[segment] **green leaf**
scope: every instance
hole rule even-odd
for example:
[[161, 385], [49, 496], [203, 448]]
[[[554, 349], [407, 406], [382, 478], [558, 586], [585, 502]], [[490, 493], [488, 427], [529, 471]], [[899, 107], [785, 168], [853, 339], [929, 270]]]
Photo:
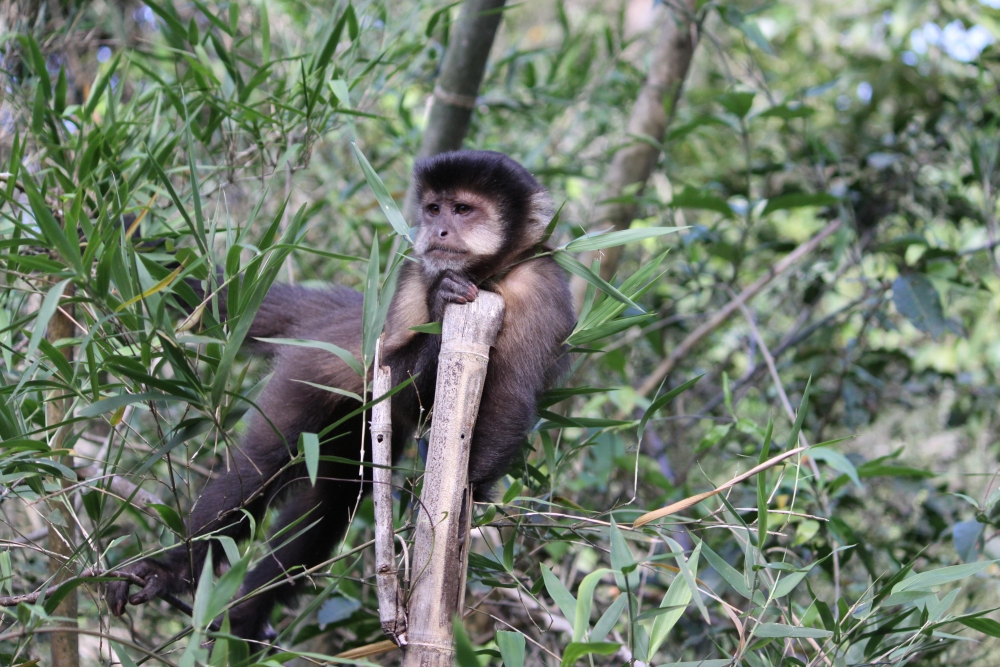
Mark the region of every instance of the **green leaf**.
[[714, 194], [689, 187], [685, 187], [681, 193], [674, 195], [670, 203], [670, 207], [709, 210], [715, 211], [727, 217], [733, 217], [733, 210], [725, 200]]
[[[768, 499], [767, 476], [766, 470], [757, 475], [758, 528], [758, 547], [762, 549], [767, 537], [767, 507]], [[769, 418], [763, 444], [757, 465], [763, 464], [768, 459], [773, 431], [773, 420]]]
[[409, 328], [409, 330], [419, 333], [423, 333], [435, 335], [440, 335], [442, 332], [442, 322], [431, 322], [426, 324], [418, 325]]
[[794, 590], [808, 574], [811, 568], [807, 568], [803, 570], [782, 575], [776, 583], [772, 592], [772, 598], [779, 599], [786, 596]]
[[362, 365], [353, 353], [332, 343], [320, 341], [283, 338], [256, 338], [255, 340], [271, 344], [295, 346], [322, 350], [333, 354], [341, 359], [359, 376], [364, 376], [365, 372]]
[[267, 3], [264, 2], [259, 4], [260, 10], [260, 24], [262, 46], [261, 47], [261, 58], [263, 64], [270, 64], [271, 48], [270, 23], [267, 10]]
[[412, 243], [409, 234], [409, 227], [387, 189], [369, 162], [353, 141], [351, 146], [364, 174], [369, 186], [372, 190], [383, 212], [396, 233]]
[[51, 94], [51, 81], [47, 70], [45, 58], [33, 36], [29, 34], [22, 34], [17, 37], [26, 50], [27, 50], [31, 67], [35, 74], [39, 79], [39, 87], [43, 94], [46, 101]]
[[835, 196], [825, 193], [794, 193], [769, 199], [761, 215], [766, 215], [774, 211], [805, 207], [822, 207], [833, 206], [839, 203], [840, 200]]
[[749, 92], [735, 91], [723, 94], [718, 101], [728, 112], [742, 119], [748, 114], [752, 106], [755, 96], [755, 92]]
[[657, 666], [660, 667], [730, 667], [734, 664], [732, 659], [712, 659], [710, 660], [688, 661], [664, 664]]
[[123, 667], [138, 667], [134, 660], [126, 653], [124, 647], [117, 642], [111, 641], [110, 643], [115, 652], [115, 654], [118, 658], [122, 666]]
[[571, 252], [580, 252], [598, 250], [678, 232], [689, 227], [652, 227], [650, 228], [639, 228], [589, 234], [576, 239], [565, 245], [564, 250]]
[[576, 615], [577, 600], [543, 562], [541, 568], [545, 587], [549, 595], [557, 605], [566, 619], [575, 619]]
[[60, 69], [55, 88], [54, 110], [57, 114], [61, 115], [65, 109], [66, 105], [67, 79], [66, 77], [65, 66], [60, 66]]
[[649, 419], [658, 411], [679, 395], [694, 385], [704, 374], [704, 373], [685, 382], [669, 391], [665, 394], [657, 397], [652, 401], [640, 420], [637, 430], [637, 439], [641, 441], [645, 427]]
[[212, 589], [206, 611], [206, 618], [210, 620], [221, 614], [227, 605], [239, 589], [245, 577], [250, 561], [250, 554], [230, 563], [230, 567], [218, 580]]
[[166, 525], [179, 536], [184, 537], [186, 532], [183, 521], [177, 511], [168, 505], [156, 503], [153, 503], [148, 506], [153, 508], [160, 516]]
[[650, 630], [648, 655], [652, 656], [656, 653], [680, 618], [683, 614], [685, 609], [692, 599], [691, 591], [687, 582], [683, 576], [676, 576], [670, 585], [659, 606], [664, 607], [673, 607], [674, 609], [656, 617]]
[[585, 345], [606, 338], [635, 326], [641, 326], [654, 320], [658, 316], [652, 314], [641, 315], [616, 319], [591, 328], [582, 328], [573, 333], [567, 341], [571, 345], [576, 346]]
[[317, 477], [319, 457], [319, 443], [318, 436], [313, 433], [300, 433], [301, 450], [303, 453], [307, 470], [311, 485], [315, 486]]
[[590, 634], [590, 641], [602, 641], [611, 632], [624, 610], [628, 597], [624, 590], [607, 609], [595, 625]]
[[792, 428], [787, 443], [787, 451], [796, 447], [804, 420], [808, 409], [808, 402], [811, 384], [811, 376], [810, 376], [804, 389]]
[[474, 647], [464, 628], [460, 617], [456, 614], [453, 619], [453, 629], [455, 640], [455, 664], [459, 667], [481, 667]]
[[628, 590], [635, 592], [639, 586], [640, 574], [634, 569], [626, 575], [622, 571], [636, 564], [634, 556], [613, 516], [610, 522], [610, 553], [612, 567], [615, 571], [615, 578], [618, 588], [623, 591]]
[[569, 272], [582, 278], [604, 292], [604, 293], [626, 305], [645, 313], [644, 309], [639, 306], [617, 289], [573, 257], [563, 252], [556, 251], [552, 256], [556, 263]]
[[724, 580], [738, 593], [749, 600], [751, 597], [750, 591], [745, 582], [743, 575], [730, 565], [713, 551], [708, 545], [702, 542], [702, 552], [709, 563]]
[[807, 118], [815, 115], [815, 110], [802, 104], [793, 104], [789, 103], [775, 106], [754, 116], [754, 118], [767, 118], [774, 117], [789, 120], [797, 118]]
[[574, 620], [573, 642], [581, 642], [589, 629], [590, 617], [592, 608], [594, 591], [601, 578], [611, 571], [605, 568], [600, 568], [584, 577], [577, 591], [577, 601]]
[[793, 626], [775, 623], [762, 623], [757, 625], [752, 636], [763, 638], [803, 638], [824, 639], [832, 636], [834, 632], [819, 629]]
[[495, 640], [503, 661], [504, 667], [524, 667], [526, 642], [524, 635], [519, 632], [502, 631], [498, 631], [495, 636]]
[[56, 284], [50, 289], [36, 315], [33, 333], [24, 354], [26, 359], [30, 359], [34, 354], [45, 337], [48, 324], [58, 307], [63, 294], [70, 280], [66, 279]]
[[32, 177], [25, 170], [22, 174], [22, 182], [32, 210], [35, 221], [48, 242], [59, 254], [66, 263], [76, 269], [77, 273], [84, 274], [79, 244], [69, 239], [61, 225], [57, 222], [44, 198], [38, 189]]
[[77, 410], [78, 417], [93, 418], [105, 413], [114, 411], [121, 407], [139, 402], [152, 401], [183, 401], [188, 399], [182, 396], [174, 396], [158, 392], [144, 392], [135, 394], [126, 393], [101, 400]]
[[210, 543], [208, 553], [196, 588], [192, 613], [192, 624], [196, 631], [205, 628], [213, 619], [207, 615], [213, 586], [213, 568], [212, 547]]
[[350, 104], [349, 89], [346, 81], [339, 79], [331, 80], [328, 84], [331, 91], [336, 97], [341, 106], [347, 109], [350, 109]]
[[893, 283], [893, 301], [898, 312], [906, 318], [920, 331], [931, 334], [934, 338], [938, 338], [948, 330], [939, 294], [930, 280], [921, 274], [913, 273], [905, 273], [897, 278]]
[[860, 489], [862, 486], [857, 469], [844, 454], [835, 450], [824, 447], [814, 447], [808, 450], [807, 455], [818, 461], [823, 461], [832, 468], [847, 475], [850, 480]]
[[506, 505], [510, 503], [520, 495], [523, 489], [523, 484], [520, 479], [516, 479], [507, 490], [504, 494], [502, 501], [502, 504]]
[[106, 68], [101, 72], [91, 89], [90, 95], [86, 104], [83, 114], [84, 118], [91, 118], [103, 94], [116, 70], [122, 54], [121, 50]]
[[995, 638], [1000, 638], [1000, 623], [990, 618], [979, 617], [977, 618], [965, 618], [959, 619], [960, 623], [979, 632]]
[[620, 644], [607, 642], [590, 642], [586, 643], [572, 642], [565, 649], [561, 663], [561, 667], [570, 667], [576, 664], [580, 658], [590, 654], [603, 655], [614, 655], [620, 648]]
[[892, 589], [893, 594], [908, 590], [927, 589], [947, 583], [961, 580], [979, 573], [997, 561], [991, 560], [945, 567], [916, 574], [896, 584]]

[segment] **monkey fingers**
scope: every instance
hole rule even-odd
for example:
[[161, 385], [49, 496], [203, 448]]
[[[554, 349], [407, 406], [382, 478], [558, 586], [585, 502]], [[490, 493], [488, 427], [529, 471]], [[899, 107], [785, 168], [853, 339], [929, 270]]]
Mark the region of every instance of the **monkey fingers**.
[[469, 279], [456, 272], [451, 271], [447, 271], [442, 275], [437, 292], [437, 297], [447, 303], [466, 303], [474, 301], [478, 295], [478, 287]]
[[134, 606], [142, 604], [173, 589], [172, 582], [173, 576], [159, 564], [153, 561], [141, 561], [120, 570], [125, 574], [132, 575], [144, 581], [143, 588], [129, 597], [130, 580], [121, 580], [108, 583], [106, 597], [111, 611], [114, 616], [120, 616], [125, 612], [126, 602]]

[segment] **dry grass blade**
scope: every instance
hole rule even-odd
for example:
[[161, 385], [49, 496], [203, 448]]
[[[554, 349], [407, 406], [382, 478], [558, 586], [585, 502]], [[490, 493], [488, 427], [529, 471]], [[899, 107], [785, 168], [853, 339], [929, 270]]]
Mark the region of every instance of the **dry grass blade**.
[[646, 513], [638, 518], [633, 524], [633, 528], [638, 528], [650, 522], [686, 509], [737, 484], [742, 482], [751, 477], [776, 465], [789, 458], [805, 451], [808, 447], [799, 447], [771, 458], [711, 491], [698, 494], [672, 504], [666, 507]]
[[393, 650], [398, 650], [399, 648], [392, 640], [385, 640], [355, 648], [338, 654], [334, 657], [342, 659], [358, 659], [383, 654]]

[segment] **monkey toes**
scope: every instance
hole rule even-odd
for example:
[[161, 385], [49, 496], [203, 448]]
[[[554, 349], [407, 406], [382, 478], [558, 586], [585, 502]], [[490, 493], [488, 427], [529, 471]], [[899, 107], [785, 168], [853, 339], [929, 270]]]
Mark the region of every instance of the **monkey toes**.
[[[129, 579], [117, 580], [108, 584], [105, 597], [114, 616], [121, 616], [125, 611], [126, 603], [133, 605], [140, 605], [174, 588], [173, 583], [174, 576], [159, 564], [153, 561], [141, 561], [118, 570], [120, 574], [131, 575]], [[130, 585], [136, 577], [144, 582], [143, 587], [136, 593], [129, 596]]]

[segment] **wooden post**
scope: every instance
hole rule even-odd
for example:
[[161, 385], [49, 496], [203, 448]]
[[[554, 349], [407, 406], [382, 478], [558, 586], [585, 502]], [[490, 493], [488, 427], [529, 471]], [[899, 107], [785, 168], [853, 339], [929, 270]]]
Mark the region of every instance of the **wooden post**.
[[490, 347], [494, 344], [503, 318], [504, 304], [501, 296], [481, 290], [475, 302], [468, 304], [447, 306], [444, 317], [429, 448], [418, 515], [412, 567], [413, 579], [409, 604], [408, 645], [404, 647], [403, 667], [454, 667], [452, 617], [461, 611], [469, 546], [468, 530], [471, 514], [471, 498], [468, 482], [469, 452], [488, 364]]
[[[386, 635], [398, 646], [406, 646], [406, 622], [405, 605], [399, 584], [394, 543], [393, 505], [392, 494], [392, 443], [391, 398], [387, 398], [372, 408], [371, 434], [373, 463], [377, 466], [373, 470], [373, 497], [375, 512], [375, 549], [377, 593], [381, 626]], [[381, 365], [381, 349], [385, 334], [376, 343], [372, 397], [379, 398], [392, 389], [391, 368]]]
[[[50, 523], [48, 530], [48, 548], [50, 552], [48, 565], [49, 573], [53, 575], [52, 585], [57, 585], [76, 575], [70, 568], [75, 548], [75, 530], [72, 516], [67, 515], [69, 504], [58, 499], [51, 502], [51, 509], [63, 515], [65, 528], [62, 534], [54, 523]], [[75, 632], [56, 632], [51, 633], [51, 667], [79, 667], [79, 634]], [[50, 446], [52, 450], [62, 449], [68, 432], [68, 426], [57, 426], [66, 420], [69, 399], [55, 396], [61, 393], [57, 390], [52, 393], [46, 405], [46, 424], [49, 429], [56, 427], [50, 438]], [[72, 305], [64, 301], [51, 317], [46, 330], [46, 338], [51, 342], [74, 337], [75, 325], [67, 311], [72, 314]], [[53, 616], [69, 618], [68, 625], [76, 629], [78, 625], [78, 596], [75, 589], [59, 603], [53, 612]], [[73, 347], [64, 347], [62, 351], [68, 360], [73, 360]], [[72, 469], [72, 456], [63, 456], [60, 462]], [[69, 486], [72, 482], [63, 478], [62, 486]], [[72, 285], [65, 292], [67, 297], [72, 295]]]

